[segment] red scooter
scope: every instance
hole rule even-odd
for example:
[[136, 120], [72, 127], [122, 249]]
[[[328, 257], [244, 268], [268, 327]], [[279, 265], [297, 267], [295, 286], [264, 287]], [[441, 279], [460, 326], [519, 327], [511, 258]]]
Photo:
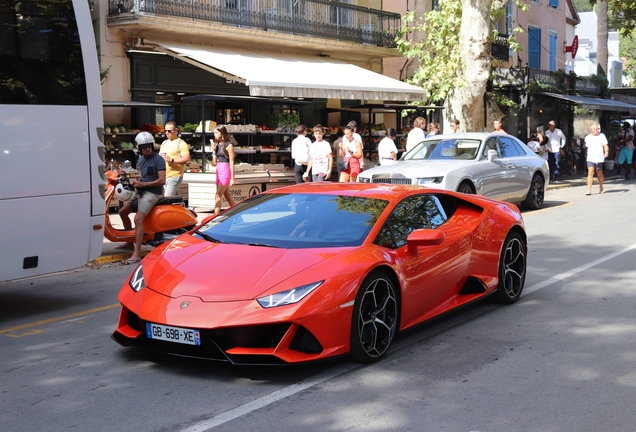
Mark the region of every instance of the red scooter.
[[[143, 221], [144, 231], [143, 244], [155, 246], [175, 238], [191, 229], [198, 223], [196, 213], [186, 208], [183, 202], [183, 197], [164, 197], [158, 201]], [[110, 242], [120, 242], [135, 243], [135, 229], [123, 230], [114, 228], [110, 222], [109, 209], [111, 203], [115, 197], [117, 187], [120, 192], [125, 188], [132, 194], [127, 174], [122, 171], [107, 171], [107, 185], [105, 201], [105, 224], [104, 235]]]

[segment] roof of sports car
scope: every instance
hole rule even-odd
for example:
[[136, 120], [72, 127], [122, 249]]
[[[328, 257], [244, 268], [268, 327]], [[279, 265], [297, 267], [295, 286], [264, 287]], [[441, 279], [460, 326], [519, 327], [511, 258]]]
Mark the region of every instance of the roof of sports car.
[[363, 196], [367, 198], [388, 199], [400, 199], [405, 196], [418, 191], [430, 193], [434, 192], [447, 193], [447, 191], [441, 190], [437, 190], [414, 185], [399, 185], [351, 182], [347, 183], [323, 182], [313, 182], [282, 187], [267, 191], [266, 193], [314, 193], [340, 195]]

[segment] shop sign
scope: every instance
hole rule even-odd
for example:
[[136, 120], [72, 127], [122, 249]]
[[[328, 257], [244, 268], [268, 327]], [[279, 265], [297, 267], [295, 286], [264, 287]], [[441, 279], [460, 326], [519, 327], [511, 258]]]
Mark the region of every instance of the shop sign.
[[578, 35], [575, 35], [573, 41], [572, 45], [568, 46], [564, 46], [564, 53], [570, 52], [572, 56], [572, 59], [574, 59], [578, 50], [578, 46], [579, 42]]
[[599, 86], [595, 83], [591, 81], [585, 79], [579, 78], [577, 78], [575, 88], [576, 90], [581, 91], [593, 93], [599, 93], [600, 91]]
[[[235, 202], [237, 203], [257, 194], [261, 193], [262, 189], [262, 183], [252, 184], [237, 185], [230, 187], [230, 193]], [[222, 205], [224, 207], [228, 207], [229, 204], [224, 197]]]
[[530, 69], [530, 79], [534, 79], [536, 82], [557, 87], [558, 84], [557, 77], [552, 74], [552, 73], [544, 71], [534, 69]]

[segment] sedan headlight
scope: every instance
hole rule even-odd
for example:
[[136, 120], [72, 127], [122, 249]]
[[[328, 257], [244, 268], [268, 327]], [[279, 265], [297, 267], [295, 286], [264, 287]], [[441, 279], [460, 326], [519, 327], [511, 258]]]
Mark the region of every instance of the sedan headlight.
[[281, 292], [256, 299], [263, 308], [269, 308], [297, 303], [323, 283], [324, 281], [314, 283], [305, 285]]
[[432, 177], [418, 178], [417, 180], [417, 184], [420, 185], [438, 184], [442, 183], [444, 177], [442, 176], [435, 176], [437, 177]]
[[357, 179], [358, 182], [366, 183], [370, 183], [371, 179], [369, 178], [358, 176]]
[[129, 285], [135, 292], [139, 292], [145, 285], [144, 277], [143, 272], [142, 265], [141, 262], [133, 272], [129, 280]]

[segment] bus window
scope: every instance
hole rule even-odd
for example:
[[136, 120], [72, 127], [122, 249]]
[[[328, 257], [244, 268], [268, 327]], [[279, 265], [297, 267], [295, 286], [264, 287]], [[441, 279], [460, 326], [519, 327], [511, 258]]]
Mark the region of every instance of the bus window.
[[77, 25], [72, 0], [7, 0], [0, 5], [0, 61], [3, 65], [0, 71], [0, 101], [5, 104], [85, 105], [87, 100], [83, 61]]

